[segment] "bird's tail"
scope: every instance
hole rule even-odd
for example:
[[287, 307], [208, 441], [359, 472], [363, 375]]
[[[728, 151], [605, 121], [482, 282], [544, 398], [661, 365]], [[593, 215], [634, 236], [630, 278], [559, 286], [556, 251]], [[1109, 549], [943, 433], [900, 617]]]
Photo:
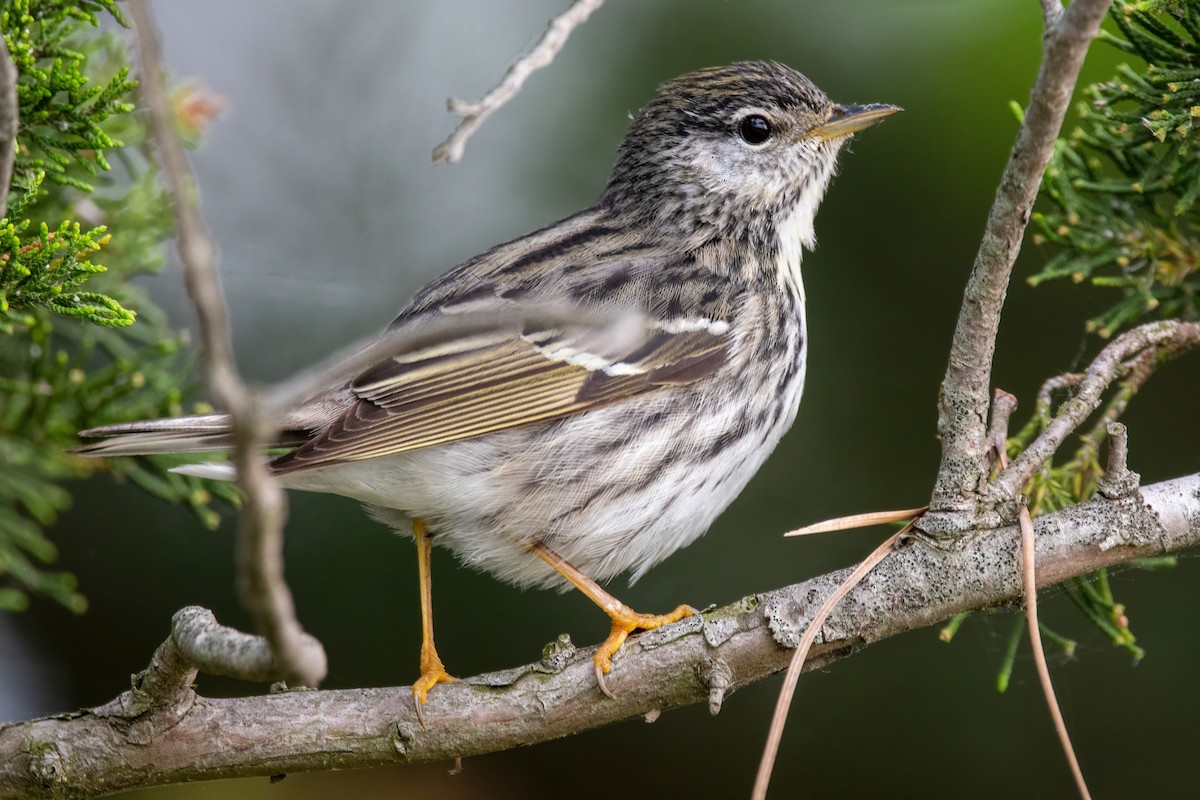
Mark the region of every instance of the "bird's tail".
[[228, 450], [232, 445], [229, 417], [223, 414], [210, 414], [197, 416], [166, 418], [102, 426], [81, 431], [79, 435], [84, 438], [100, 440], [82, 445], [71, 451], [77, 455], [97, 457], [206, 452]]

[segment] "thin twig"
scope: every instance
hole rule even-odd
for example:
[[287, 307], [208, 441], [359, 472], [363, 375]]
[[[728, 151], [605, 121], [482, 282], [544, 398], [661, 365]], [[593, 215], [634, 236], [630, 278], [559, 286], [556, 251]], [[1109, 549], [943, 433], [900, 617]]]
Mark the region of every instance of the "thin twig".
[[1064, 373], [1045, 380], [1039, 390], [1036, 399], [1036, 413], [1042, 413], [1043, 408], [1047, 414], [1051, 407], [1053, 395], [1056, 392], [1076, 388], [1082, 381], [1085, 375], [1078, 373]]
[[532, 73], [549, 65], [561, 50], [574, 30], [581, 25], [603, 4], [604, 0], [575, 0], [571, 7], [550, 22], [546, 31], [531, 51], [511, 66], [499, 84], [480, 100], [473, 103], [451, 98], [448, 102], [448, 110], [463, 117], [454, 131], [434, 149], [432, 158], [434, 162], [454, 163], [461, 160], [467, 141], [487, 117], [511, 100], [515, 96]]
[[826, 600], [816, 612], [806, 628], [788, 666], [776, 703], [766, 744], [763, 751], [752, 794], [752, 800], [765, 800], [768, 787], [786, 722], [787, 715], [805, 660], [810, 649], [827, 618], [841, 600], [862, 581], [865, 576], [889, 554], [912, 527], [911, 523], [888, 538], [860, 563]]
[[224, 296], [216, 264], [216, 251], [197, 208], [196, 185], [169, 112], [157, 31], [145, 0], [132, 0], [129, 5], [141, 68], [140, 85], [175, 213], [177, 245], [187, 288], [197, 313], [206, 381], [218, 403], [230, 414], [234, 442], [233, 457], [245, 502], [240, 519], [238, 543], [238, 586], [242, 601], [269, 642], [275, 659], [291, 683], [316, 687], [326, 674], [326, 657], [318, 642], [304, 634], [297, 621], [291, 596], [283, 576], [282, 545], [285, 502], [282, 490], [269, 475], [262, 454], [272, 426], [256, 393], [247, 390], [236, 370]]
[[1075, 0], [1063, 11], [1056, 0], [1042, 0], [1045, 22], [1044, 55], [1018, 135], [991, 209], [984, 234], [966, 289], [939, 398], [938, 430], [942, 444], [942, 456], [931, 502], [931, 511], [923, 516], [919, 528], [929, 534], [956, 535], [974, 525], [980, 483], [988, 472], [987, 418], [991, 369], [1000, 316], [1012, 270], [1044, 171], [1048, 164], [1086, 52], [1112, 0]]
[[1129, 403], [1145, 384], [1162, 366], [1200, 344], [1200, 335], [1191, 335], [1191, 331], [1185, 330], [1176, 340], [1167, 342], [1160, 347], [1146, 350], [1126, 362], [1123, 366], [1124, 375], [1118, 392], [1109, 402], [1093, 427], [1086, 437], [1096, 442], [1102, 441], [1109, 425], [1119, 419], [1124, 413]]
[[988, 438], [995, 453], [996, 459], [1002, 463], [1006, 463], [1008, 433], [1011, 416], [1017, 407], [1017, 399], [1014, 395], [998, 388], [994, 392]]
[[1089, 367], [1074, 396], [1067, 401], [1038, 437], [1006, 468], [988, 484], [987, 493], [996, 502], [1007, 501], [1016, 496], [1022, 487], [1058, 449], [1067, 438], [1099, 407], [1105, 391], [1122, 373], [1126, 362], [1147, 350], [1175, 355], [1200, 345], [1200, 324], [1167, 320], [1144, 324], [1121, 335], [1102, 350]]
[[0, 41], [0, 218], [5, 217], [15, 158], [19, 123], [19, 105], [17, 91], [18, 71], [6, 46]]

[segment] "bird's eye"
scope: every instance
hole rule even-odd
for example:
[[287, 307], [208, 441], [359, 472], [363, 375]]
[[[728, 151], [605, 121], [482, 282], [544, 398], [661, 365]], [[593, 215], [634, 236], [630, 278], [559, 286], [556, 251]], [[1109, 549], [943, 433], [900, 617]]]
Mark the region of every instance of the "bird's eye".
[[743, 119], [739, 125], [739, 134], [744, 141], [752, 145], [761, 145], [770, 138], [772, 131], [771, 125], [767, 119], [761, 115], [755, 114]]

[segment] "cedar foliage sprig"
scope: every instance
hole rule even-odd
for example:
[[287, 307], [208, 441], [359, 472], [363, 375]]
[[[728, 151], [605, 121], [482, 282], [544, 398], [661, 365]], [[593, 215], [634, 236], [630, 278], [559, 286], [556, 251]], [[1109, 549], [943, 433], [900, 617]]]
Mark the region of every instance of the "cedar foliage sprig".
[[[33, 593], [44, 595], [79, 613], [87, 604], [70, 573], [48, 569], [58, 553], [46, 530], [72, 500], [64, 483], [101, 469], [165, 499], [189, 505], [209, 527], [218, 523], [212, 496], [236, 502], [232, 489], [167, 472], [158, 459], [83, 460], [68, 454], [79, 429], [125, 419], [185, 413], [181, 388], [189, 385], [190, 363], [185, 336], [169, 328], [164, 317], [130, 281], [136, 275], [157, 270], [165, 261], [163, 246], [171, 231], [168, 205], [140, 148], [147, 138], [132, 109], [128, 59], [120, 40], [99, 30], [102, 14], [125, 24], [115, 0], [0, 0], [0, 31], [19, 71], [17, 90], [19, 118], [14, 169], [6, 218], [0, 221], [0, 609], [24, 609]], [[102, 253], [108, 268], [93, 260]]]
[[1042, 188], [1057, 208], [1034, 216], [1038, 240], [1061, 248], [1038, 274], [1029, 279], [1032, 284], [1065, 277], [1120, 291], [1120, 299], [1088, 322], [1089, 329], [1105, 337], [1149, 314], [1165, 318], [1200, 319], [1200, 217], [1196, 214], [1200, 190], [1200, 23], [1200, 0], [1155, 1], [1151, 2], [1116, 2], [1110, 15], [1121, 35], [1102, 32], [1102, 40], [1145, 62], [1141, 70], [1122, 63], [1113, 79], [1086, 88], [1087, 100], [1078, 106], [1080, 121], [1068, 138], [1059, 139]]

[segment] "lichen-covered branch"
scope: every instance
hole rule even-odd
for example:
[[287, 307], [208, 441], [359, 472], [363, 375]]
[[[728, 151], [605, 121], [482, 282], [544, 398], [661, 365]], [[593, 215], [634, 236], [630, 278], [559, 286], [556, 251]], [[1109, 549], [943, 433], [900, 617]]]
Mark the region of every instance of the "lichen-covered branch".
[[[730, 692], [785, 668], [813, 613], [847, 574], [845, 570], [745, 599], [728, 607], [632, 638], [621, 652], [609, 681], [617, 699], [604, 698], [593, 683], [591, 654], [560, 640], [538, 663], [436, 687], [425, 706], [426, 729], [417, 722], [410, 688], [296, 691], [244, 698], [207, 698], [193, 694], [181, 668], [158, 668], [165, 691], [151, 691], [141, 675], [132, 689], [104, 707], [0, 727], [0, 797], [77, 798], [126, 788], [183, 781], [445, 760], [540, 742], [680, 705], [702, 702], [717, 710]], [[976, 532], [950, 552], [918, 545], [897, 550], [854, 589], [823, 626], [807, 667], [820, 669], [870, 643], [909, 630], [929, 626], [964, 611], [1017, 602], [1022, 595], [1016, 527]], [[1200, 473], [1150, 486], [1119, 500], [1100, 498], [1036, 519], [1038, 584], [1043, 586], [1142, 557], [1176, 552], [1200, 544]], [[176, 659], [182, 651], [170, 640], [160, 651]]]
[[929, 510], [918, 526], [928, 534], [956, 536], [976, 526], [980, 484], [988, 471], [987, 417], [991, 386], [991, 368], [1001, 311], [1012, 271], [1044, 171], [1047, 166], [1089, 44], [1095, 37], [1112, 0], [1074, 0], [1064, 10], [1056, 0], [1044, 0], [1044, 55], [1019, 132], [995, 198], [964, 297], [939, 398], [938, 430], [942, 444], [942, 456]]
[[145, 0], [131, 0], [129, 5], [141, 68], [141, 89], [175, 212], [177, 244], [187, 289], [197, 313], [206, 381], [219, 405], [230, 415], [234, 443], [232, 455], [245, 498], [238, 533], [238, 584], [241, 598], [269, 643], [277, 663], [281, 665], [290, 684], [316, 686], [326, 675], [326, 655], [315, 638], [305, 635], [296, 618], [291, 595], [283, 576], [282, 543], [286, 509], [283, 491], [269, 475], [262, 454], [272, 432], [264, 400], [244, 385], [236, 369], [225, 301], [216, 264], [216, 250], [198, 210], [195, 182], [169, 111], [156, 29]]
[[500, 83], [477, 102], [468, 102], [453, 98], [448, 101], [448, 108], [451, 112], [462, 115], [461, 121], [452, 133], [433, 150], [433, 162], [455, 163], [461, 159], [468, 139], [487, 118], [515, 96], [532, 73], [549, 65], [561, 50], [574, 30], [581, 25], [603, 4], [604, 0], [575, 0], [571, 7], [550, 22], [546, 31], [532, 50], [511, 66]]

